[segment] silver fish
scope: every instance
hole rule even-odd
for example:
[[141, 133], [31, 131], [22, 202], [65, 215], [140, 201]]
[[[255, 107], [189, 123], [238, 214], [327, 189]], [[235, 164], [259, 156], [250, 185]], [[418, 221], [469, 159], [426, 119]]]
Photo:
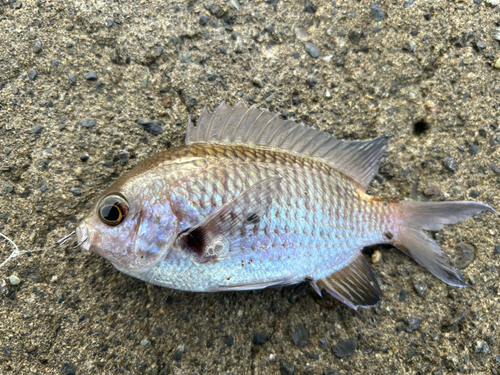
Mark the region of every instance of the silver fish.
[[319, 295], [323, 289], [352, 308], [372, 306], [378, 303], [382, 292], [370, 267], [361, 252], [362, 247], [377, 244], [390, 244], [400, 249], [446, 283], [455, 286], [466, 286], [459, 272], [447, 262], [448, 257], [434, 240], [427, 236], [422, 230], [438, 231], [446, 224], [454, 224], [482, 211], [497, 212], [489, 206], [474, 202], [416, 202], [383, 200], [367, 195], [365, 190], [377, 172], [387, 147], [388, 137], [380, 137], [372, 140], [347, 142], [254, 107], [248, 109], [238, 103], [233, 109], [222, 103], [213, 115], [204, 110], [195, 128], [189, 120], [185, 146], [161, 153], [139, 165], [109, 187], [77, 227], [77, 240], [85, 250], [90, 250], [106, 258], [120, 271], [150, 283], [176, 289], [199, 292], [255, 289], [292, 284], [308, 281]]

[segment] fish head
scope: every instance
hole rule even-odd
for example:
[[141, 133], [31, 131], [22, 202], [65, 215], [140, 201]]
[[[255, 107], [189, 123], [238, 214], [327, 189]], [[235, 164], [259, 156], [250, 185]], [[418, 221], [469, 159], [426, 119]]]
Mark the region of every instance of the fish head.
[[148, 270], [165, 259], [177, 236], [177, 219], [170, 207], [169, 199], [165, 197], [160, 186], [152, 182], [139, 185], [132, 180], [125, 184], [115, 183], [98, 199], [88, 214], [78, 223], [76, 231], [77, 241], [84, 250], [89, 250], [98, 254], [109, 260], [118, 269], [126, 273], [140, 273]]

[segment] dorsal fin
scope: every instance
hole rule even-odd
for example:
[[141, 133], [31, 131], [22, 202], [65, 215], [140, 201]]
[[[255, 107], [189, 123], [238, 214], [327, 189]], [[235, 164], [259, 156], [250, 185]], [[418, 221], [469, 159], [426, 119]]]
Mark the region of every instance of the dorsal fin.
[[365, 307], [373, 306], [377, 304], [383, 294], [373, 273], [370, 266], [363, 255], [359, 252], [353, 260], [353, 261], [340, 270], [333, 273], [319, 280], [310, 281], [316, 291], [321, 295], [320, 290], [324, 289], [330, 294], [352, 308], [357, 309], [358, 306]]
[[230, 108], [223, 102], [213, 114], [209, 113], [205, 107], [195, 128], [189, 119], [186, 137], [186, 144], [205, 142], [210, 143], [222, 143], [255, 145], [272, 147], [319, 158], [331, 165], [336, 169], [358, 182], [365, 189], [379, 170], [380, 160], [385, 154], [389, 137], [380, 137], [373, 140], [345, 142], [316, 129], [310, 128], [290, 120], [284, 120], [268, 111], [262, 111], [253, 106], [247, 108], [239, 103], [234, 108]]

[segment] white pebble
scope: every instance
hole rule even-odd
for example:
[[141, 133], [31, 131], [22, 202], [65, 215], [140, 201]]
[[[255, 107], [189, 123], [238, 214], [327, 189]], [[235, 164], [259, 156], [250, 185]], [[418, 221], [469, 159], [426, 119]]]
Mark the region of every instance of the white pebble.
[[328, 55], [324, 57], [323, 56], [323, 60], [327, 63], [330, 63], [331, 59], [332, 59], [333, 55]]
[[53, 275], [50, 281], [52, 283], [54, 283], [58, 281], [58, 277], [57, 275]]
[[20, 284], [21, 281], [20, 278], [14, 275], [12, 275], [9, 277], [9, 281], [11, 285], [16, 285]]
[[243, 310], [238, 310], [237, 315], [238, 317], [242, 317], [243, 315]]
[[382, 259], [382, 255], [380, 251], [379, 250], [375, 250], [371, 257], [372, 261], [372, 263], [379, 263]]

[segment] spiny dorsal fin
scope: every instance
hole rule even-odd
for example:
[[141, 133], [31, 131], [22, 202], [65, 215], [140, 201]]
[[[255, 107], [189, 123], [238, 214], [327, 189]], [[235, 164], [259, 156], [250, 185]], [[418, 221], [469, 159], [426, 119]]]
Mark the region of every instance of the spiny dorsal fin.
[[365, 307], [373, 306], [377, 304], [383, 294], [373, 273], [368, 263], [362, 254], [358, 254], [351, 263], [347, 265], [342, 269], [331, 274], [324, 278], [310, 282], [316, 284], [313, 286], [316, 291], [324, 289], [333, 296], [352, 308], [356, 309], [360, 306]]
[[310, 128], [290, 120], [284, 120], [268, 111], [259, 110], [254, 106], [247, 108], [239, 103], [232, 109], [223, 102], [212, 116], [205, 107], [195, 128], [189, 119], [186, 137], [186, 144], [205, 142], [256, 145], [278, 148], [319, 158], [328, 163], [341, 172], [357, 181], [362, 187], [366, 188], [378, 171], [381, 159], [387, 148], [388, 137], [380, 137], [373, 140], [345, 142], [316, 129]]

